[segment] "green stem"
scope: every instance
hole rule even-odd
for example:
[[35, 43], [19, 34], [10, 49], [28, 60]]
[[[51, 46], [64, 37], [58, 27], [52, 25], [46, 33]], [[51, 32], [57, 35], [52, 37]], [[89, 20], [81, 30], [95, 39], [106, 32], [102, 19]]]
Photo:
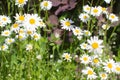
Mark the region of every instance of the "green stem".
[[30, 4], [30, 0], [28, 0], [27, 12], [29, 12]]
[[62, 48], [61, 49], [63, 50], [64, 43], [66, 32], [67, 31], [64, 31], [63, 40]]
[[117, 26], [115, 26], [111, 34], [109, 39], [108, 40], [109, 44], [110, 42], [110, 41], [113, 36], [113, 34], [117, 28]]
[[28, 62], [29, 60], [28, 65], [28, 79], [31, 80], [30, 76], [31, 78], [31, 73], [30, 75], [31, 71], [31, 53], [32, 52], [28, 53]]
[[10, 17], [10, 1], [7, 0], [8, 4], [8, 14]]

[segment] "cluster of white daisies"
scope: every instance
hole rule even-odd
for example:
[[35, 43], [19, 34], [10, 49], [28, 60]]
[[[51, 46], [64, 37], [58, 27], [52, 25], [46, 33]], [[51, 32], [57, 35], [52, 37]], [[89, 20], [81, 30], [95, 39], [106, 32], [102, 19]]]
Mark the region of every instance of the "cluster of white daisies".
[[[47, 10], [45, 9], [49, 10], [50, 10], [50, 9], [52, 6], [52, 2], [48, 0], [43, 0], [43, 1], [40, 5], [42, 9]], [[15, 0], [15, 5], [17, 5], [19, 7], [23, 7], [25, 5], [27, 5], [25, 4], [29, 1], [27, 0]], [[108, 5], [111, 1], [112, 0], [104, 0]]]
[[[4, 15], [0, 15], [0, 25], [1, 27], [5, 27], [6, 29], [7, 30], [2, 31], [1, 35], [7, 37], [9, 37], [5, 40], [5, 44], [3, 44], [0, 48], [0, 50], [4, 50], [3, 51], [8, 49], [7, 43], [8, 44], [10, 44], [14, 42], [16, 40], [13, 38], [10, 38], [10, 34], [11, 36], [12, 32], [15, 32], [16, 33], [16, 37], [15, 38], [18, 38], [20, 40], [25, 40], [27, 37], [28, 36], [30, 35], [33, 39], [37, 40], [40, 39], [40, 34], [37, 33], [36, 28], [37, 30], [39, 26], [40, 28], [44, 27], [42, 28], [46, 27], [45, 23], [43, 21], [38, 15], [39, 14], [16, 14], [16, 16], [14, 17], [16, 21], [15, 22], [12, 26], [11, 25], [9, 30], [8, 27], [6, 27], [8, 24], [11, 24], [11, 20], [10, 17]], [[50, 10], [52, 7], [52, 2], [50, 1], [44, 0], [46, 1], [42, 1], [40, 4], [40, 8], [43, 10]], [[15, 5], [17, 5], [19, 7], [23, 7], [28, 1], [29, 0], [15, 0]]]
[[[89, 36], [90, 38], [91, 39], [87, 39], [87, 41], [80, 44], [81, 49], [86, 50], [90, 53], [94, 53], [93, 57], [86, 54], [81, 55], [79, 59], [80, 59], [81, 63], [88, 67], [85, 67], [87, 68], [82, 70], [83, 75], [87, 75], [87, 79], [93, 79], [100, 78], [103, 80], [107, 79], [109, 75], [109, 74], [113, 73], [120, 74], [120, 64], [112, 59], [107, 60], [103, 59], [102, 60], [101, 54], [103, 54], [103, 48], [104, 48], [103, 44], [103, 40], [99, 39], [98, 36], [90, 37], [92, 33], [91, 32], [87, 30], [83, 30], [79, 27], [77, 27], [74, 25], [74, 21], [64, 18], [64, 19], [60, 21], [62, 28], [63, 29], [67, 30], [72, 31], [75, 36], [80, 40], [82, 39], [82, 36]], [[36, 41], [40, 39], [41, 36], [40, 33], [37, 33], [37, 29], [41, 28], [45, 28], [46, 26], [44, 22], [38, 15], [39, 14], [17, 14], [13, 17], [15, 18], [15, 22], [14, 24], [10, 23], [12, 22], [10, 18], [9, 17], [4, 15], [0, 15], [0, 26], [5, 28], [5, 30], [1, 32], [1, 36], [3, 36], [7, 39], [5, 39], [5, 43], [1, 46], [0, 45], [0, 50], [5, 51], [8, 49], [8, 45], [9, 45], [15, 42], [17, 39], [21, 41], [26, 39], [29, 36]], [[87, 24], [90, 19], [91, 21], [91, 17], [97, 17], [101, 15], [101, 14], [105, 14], [107, 19], [112, 23], [118, 21], [118, 17], [114, 14], [113, 13], [109, 13], [106, 8], [100, 6], [90, 7], [89, 5], [85, 5], [84, 7], [83, 5], [83, 14], [82, 12], [79, 16], [79, 18], [82, 22]], [[40, 3], [40, 8], [43, 10], [50, 10], [52, 7], [52, 2], [48, 1], [45, 0]], [[16, 0], [15, 5], [18, 5], [18, 7], [22, 7], [26, 4], [28, 0]], [[71, 61], [72, 57], [69, 53], [65, 53], [61, 56], [65, 59], [63, 60]], [[33, 48], [32, 44], [27, 44], [25, 49], [29, 51], [32, 50]], [[101, 27], [105, 30], [110, 28], [109, 24], [103, 24]], [[96, 69], [94, 66], [98, 67], [99, 65], [100, 71], [94, 70]], [[111, 0], [104, 0], [105, 2], [109, 4]], [[16, 34], [15, 38], [12, 38], [11, 36], [12, 34]], [[42, 57], [40, 56], [36, 57], [39, 59]], [[13, 24], [12, 25], [12, 26], [9, 25]], [[89, 65], [91, 66], [88, 66]], [[98, 75], [100, 76], [97, 76]]]
[[[120, 74], [120, 63], [118, 62], [116, 62], [112, 59], [108, 59], [105, 57], [104, 59], [105, 54], [104, 56], [104, 49], [103, 51], [104, 46], [103, 44], [103, 40], [99, 39], [99, 37], [97, 36], [90, 37], [92, 33], [88, 30], [83, 30], [79, 27], [75, 27], [77, 26], [73, 25], [74, 23], [74, 21], [70, 20], [72, 19], [65, 18], [60, 21], [62, 28], [63, 29], [70, 31], [72, 31], [75, 36], [77, 36], [78, 39], [81, 40], [83, 36], [88, 36], [87, 39], [87, 40], [80, 44], [80, 48], [86, 52], [89, 53], [91, 53], [90, 56], [87, 54], [85, 54], [81, 55], [79, 59], [81, 64], [83, 64], [87, 67], [86, 68], [82, 70], [83, 75], [87, 75], [87, 80], [91, 80], [99, 78], [102, 80], [104, 80], [108, 79], [108, 76], [113, 73]], [[93, 18], [97, 18], [97, 17], [102, 15], [102, 14], [106, 15], [105, 19], [110, 22], [109, 24], [107, 23], [102, 25], [101, 28], [104, 30], [108, 30], [110, 28], [110, 24], [114, 23], [114, 22], [118, 21], [118, 17], [114, 14], [113, 13], [109, 13], [107, 10], [107, 8], [99, 6], [91, 7], [89, 5], [85, 5], [84, 7], [83, 5], [83, 14], [82, 12], [79, 16], [79, 18], [83, 23], [88, 24], [89, 21]], [[71, 62], [72, 58], [72, 56], [68, 53], [63, 53], [62, 58], [63, 56], [64, 60]], [[105, 0], [105, 2], [109, 4], [111, 0]]]
[[[40, 4], [40, 8], [43, 10], [50, 10], [52, 7], [52, 2], [47, 0], [43, 0]], [[15, 2], [15, 6], [16, 4], [18, 7], [22, 7], [29, 1], [27, 0], [16, 0]]]
[[[62, 28], [63, 29], [67, 30], [72, 31], [75, 36], [77, 36], [78, 39], [81, 40], [83, 36], [87, 36], [88, 39], [89, 37], [91, 38], [87, 40], [80, 45], [81, 47], [81, 49], [88, 50], [89, 52], [98, 53], [102, 53], [103, 51], [102, 47], [103, 48], [104, 47], [103, 44], [103, 40], [99, 39], [98, 40], [98, 36], [90, 37], [92, 33], [88, 30], [83, 30], [79, 27], [75, 27], [77, 26], [73, 25], [74, 23], [75, 22], [71, 20], [67, 18], [67, 19], [65, 18], [60, 21]], [[88, 24], [88, 21], [92, 20], [93, 16], [95, 18], [103, 14], [107, 15], [106, 16], [107, 21], [112, 22], [108, 24], [109, 23], [104, 24], [101, 26], [102, 30], [106, 30], [105, 31], [109, 29], [110, 28], [110, 24], [114, 22], [118, 21], [118, 17], [114, 14], [113, 13], [109, 13], [107, 10], [107, 8], [99, 6], [97, 7], [91, 7], [87, 5], [83, 6], [83, 14], [82, 12], [79, 16], [79, 19], [84, 23]]]
[[[22, 14], [16, 14], [15, 18], [14, 16], [15, 20], [15, 23], [11, 25], [10, 27], [6, 25], [11, 23], [11, 22], [10, 18], [4, 15], [2, 15], [0, 16], [1, 22], [1, 27], [3, 27], [6, 29], [1, 32], [1, 36], [2, 36], [6, 37], [5, 42], [6, 43], [2, 45], [0, 49], [4, 51], [5, 50], [8, 48], [7, 45], [8, 44], [10, 44], [14, 42], [15, 40], [15, 39], [24, 40], [29, 36], [33, 39], [37, 41], [38, 40], [39, 40], [41, 36], [40, 33], [37, 33], [37, 29], [40, 28], [45, 28], [46, 26], [42, 19], [36, 14], [26, 14], [20, 15]], [[16, 35], [15, 38], [11, 38], [11, 35], [14, 34]]]
[[[79, 19], [84, 23], [88, 23], [88, 21], [92, 19], [94, 16], [95, 18], [103, 14], [107, 15], [106, 16], [107, 21], [108, 20], [112, 23], [118, 21], [118, 17], [114, 14], [113, 13], [109, 13], [107, 10], [107, 8], [99, 6], [93, 7], [88, 6], [90, 5], [87, 5], [83, 6], [83, 14], [82, 12], [79, 16]], [[71, 30], [75, 30], [77, 28], [72, 24], [75, 23], [71, 20], [67, 18], [68, 19], [65, 18], [60, 21], [61, 23], [62, 29], [65, 29], [71, 31]], [[109, 24], [103, 24], [102, 28], [104, 29], [108, 29], [110, 27]], [[77, 32], [79, 31], [77, 31], [75, 35], [79, 33]], [[79, 29], [80, 31], [79, 32], [81, 32], [81, 29]]]
[[[21, 40], [19, 41], [24, 40], [29, 36], [35, 40], [36, 40], [36, 41], [40, 39], [41, 36], [40, 33], [37, 33], [37, 29], [40, 27], [41, 28], [45, 28], [46, 26], [46, 25], [43, 21], [38, 15], [39, 14], [17, 14], [13, 17], [15, 18], [15, 22], [13, 25], [11, 19], [10, 18], [10, 17], [4, 15], [0, 15], [0, 27], [5, 27], [5, 30], [1, 32], [1, 36], [2, 36], [6, 37], [5, 42], [1, 47], [0, 45], [0, 50], [5, 51], [8, 49], [8, 45], [9, 45], [14, 42], [15, 42], [16, 38], [17, 39]], [[40, 4], [40, 8], [43, 10], [50, 10], [52, 7], [52, 2], [50, 1], [44, 0], [46, 1], [42, 1]], [[19, 7], [23, 7], [28, 1], [29, 0], [15, 0], [15, 5], [17, 5]], [[32, 48], [32, 44], [28, 44], [27, 46], [26, 44], [26, 50], [29, 50], [29, 52]], [[16, 34], [15, 38], [11, 38], [12, 33], [13, 34]], [[12, 25], [11, 27], [10, 25], [12, 24]], [[9, 25], [10, 26], [10, 27], [7, 26]]]
[[[85, 79], [90, 80], [91, 80], [99, 78], [102, 80], [107, 80], [111, 74], [120, 74], [120, 63], [118, 62], [116, 62], [112, 59], [107, 59], [105, 58], [104, 60], [102, 55], [95, 55], [89, 56], [88, 54], [84, 54], [79, 57], [80, 63], [84, 65], [85, 67], [86, 68], [82, 70], [83, 75], [85, 75], [88, 77]], [[65, 59], [63, 60], [71, 61], [72, 57], [69, 53], [64, 53], [62, 57]], [[75, 58], [78, 58], [78, 56], [75, 56]]]

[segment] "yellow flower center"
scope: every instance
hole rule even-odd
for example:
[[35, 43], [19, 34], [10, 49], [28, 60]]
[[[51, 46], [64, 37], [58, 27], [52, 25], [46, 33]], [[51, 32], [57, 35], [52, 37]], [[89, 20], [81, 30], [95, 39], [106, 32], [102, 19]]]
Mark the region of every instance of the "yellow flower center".
[[98, 12], [98, 9], [94, 9], [93, 12], [96, 13]]
[[19, 35], [18, 38], [21, 39], [24, 37], [21, 35]]
[[81, 32], [77, 29], [74, 31], [77, 33]]
[[87, 19], [87, 16], [85, 15], [82, 17], [85, 19]]
[[67, 60], [71, 57], [68, 55], [69, 54], [65, 55], [65, 59], [67, 59]]
[[16, 22], [14, 25], [13, 23], [13, 28], [17, 28], [18, 26], [18, 24]]
[[120, 67], [116, 67], [116, 70], [120, 72]]
[[87, 45], [86, 44], [83, 45], [86, 49]]
[[1, 46], [2, 49], [6, 49], [5, 48], [4, 44], [3, 46]]
[[30, 24], [35, 24], [35, 19], [31, 19], [29, 20]]
[[90, 10], [90, 7], [87, 7], [86, 10]]
[[28, 30], [30, 31], [27, 31], [27, 35], [28, 33], [29, 35], [32, 34], [32, 31]]
[[11, 43], [12, 41], [13, 40], [9, 39], [8, 42]]
[[24, 32], [21, 28], [19, 31], [19, 35], [21, 33], [25, 33]]
[[47, 7], [48, 6], [48, 2], [44, 2], [44, 6]]
[[40, 25], [44, 25], [44, 22], [40, 21]]
[[85, 34], [88, 35], [89, 33], [90, 32], [86, 31]]
[[94, 59], [93, 60], [94, 63], [98, 63], [100, 61], [96, 58]]
[[8, 33], [10, 32], [5, 32], [6, 35], [10, 34]]
[[106, 77], [106, 74], [102, 73], [104, 74], [100, 75], [104, 78]]
[[84, 57], [83, 60], [86, 61], [89, 59], [86, 57]]
[[116, 17], [113, 15], [109, 16], [113, 19]]
[[68, 28], [71, 24], [69, 21], [66, 21], [65, 24]]
[[96, 42], [94, 42], [93, 44], [92, 42], [92, 47], [93, 49], [97, 49], [99, 46], [100, 45]]
[[88, 75], [93, 75], [93, 71], [92, 70], [88, 70]]
[[18, 0], [19, 5], [20, 4], [23, 4], [24, 2], [24, 0]]
[[37, 37], [38, 39], [38, 35], [34, 35], [35, 40]]
[[24, 16], [19, 16], [19, 20], [24, 21]]
[[112, 68], [113, 67], [111, 63], [108, 63], [107, 67], [108, 65], [108, 68]]
[[3, 22], [4, 21], [8, 20], [6, 18], [2, 18]]
[[105, 9], [103, 6], [102, 11], [106, 11], [106, 7]]

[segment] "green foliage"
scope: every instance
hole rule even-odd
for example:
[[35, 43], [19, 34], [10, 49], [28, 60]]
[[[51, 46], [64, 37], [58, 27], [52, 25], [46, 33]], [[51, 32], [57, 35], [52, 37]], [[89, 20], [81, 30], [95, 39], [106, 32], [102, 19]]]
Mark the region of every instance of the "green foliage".
[[[120, 46], [116, 44], [113, 44], [113, 42], [118, 42], [119, 45], [119, 40], [117, 37], [120, 31], [119, 24], [117, 27], [112, 21], [106, 17], [107, 13], [102, 15], [96, 16], [92, 16], [94, 15], [87, 13], [90, 15], [90, 19], [86, 22], [85, 22], [78, 18], [80, 13], [81, 14], [86, 12], [83, 12], [83, 6], [87, 4], [91, 7], [94, 6], [92, 7], [103, 5], [104, 1], [105, 0], [96, 0], [98, 1], [92, 0], [83, 0], [81, 1], [77, 0], [72, 2], [76, 5], [75, 6], [72, 10], [67, 8], [62, 10], [59, 15], [54, 15], [57, 9], [58, 7], [58, 9], [62, 6], [64, 6], [69, 5], [70, 8], [70, 2], [72, 0], [68, 0], [68, 2], [62, 2], [60, 6], [54, 7], [50, 10], [44, 10], [40, 7], [40, 3], [45, 0], [28, 0], [24, 6], [20, 7], [16, 4], [15, 6], [16, 0], [1, 0], [0, 2], [0, 55], [0, 80], [87, 80], [89, 74], [87, 71], [85, 75], [85, 73], [81, 70], [85, 70], [86, 66], [92, 68], [95, 73], [96, 76], [97, 74], [97, 79], [95, 80], [101, 80], [100, 73], [101, 72], [105, 72], [108, 74], [108, 79], [114, 78], [114, 80], [120, 79], [117, 75], [119, 75], [114, 71], [110, 70], [112, 73], [107, 72], [108, 71], [104, 69], [106, 61], [114, 60], [117, 65], [120, 60]], [[40, 21], [46, 26], [37, 26], [34, 31], [29, 34], [26, 27], [27, 27], [31, 26], [28, 24], [24, 27], [24, 25], [15, 19], [16, 13], [20, 15], [28, 16], [29, 15], [28, 19], [35, 14], [38, 14], [37, 18], [38, 17], [40, 16]], [[62, 25], [61, 20], [65, 19], [69, 19], [74, 21], [74, 23], [69, 25], [74, 25], [71, 27], [73, 27], [71, 31], [61, 29]], [[84, 54], [88, 55], [91, 58], [89, 64], [86, 64], [82, 62], [81, 58]], [[49, 22], [49, 16], [52, 15], [56, 16], [58, 23], [55, 25]], [[3, 23], [1, 17], [4, 15], [10, 17], [11, 21], [11, 23], [9, 23], [5, 24]], [[75, 29], [75, 27], [80, 28], [82, 34], [78, 36], [73, 33], [73, 29]], [[20, 25], [18, 31], [13, 31], [11, 30], [14, 23], [18, 23]], [[4, 36], [1, 34], [5, 31], [3, 30], [10, 30], [12, 35], [8, 36]], [[24, 34], [20, 33], [20, 29], [24, 28], [23, 33], [24, 31], [25, 37], [25, 39], [21, 39], [19, 38], [20, 34]], [[98, 56], [95, 59], [100, 59], [100, 64], [96, 66], [94, 63], [93, 58], [95, 56]], [[104, 24], [111, 26], [115, 26], [113, 27], [112, 27], [108, 30], [101, 27]], [[12, 42], [14, 43], [8, 44], [6, 40], [8, 38], [12, 38], [16, 41]], [[87, 49], [82, 49], [81, 44], [86, 42], [88, 46], [85, 48]], [[90, 31], [91, 35], [87, 36], [86, 37], [84, 31], [86, 30]], [[37, 33], [39, 35], [40, 39], [34, 39], [39, 37], [33, 36], [33, 33]], [[112, 1], [110, 4], [103, 6], [112, 7], [113, 5]], [[100, 45], [101, 49], [95, 52], [97, 46], [98, 48]], [[92, 36], [97, 36], [98, 39], [94, 40]], [[98, 42], [100, 44], [94, 44], [93, 46], [94, 41]], [[7, 44], [8, 49], [3, 45]], [[89, 44], [90, 40], [92, 42], [93, 40], [93, 43]], [[33, 28], [37, 25], [31, 27], [32, 30]], [[116, 51], [116, 56], [112, 56], [114, 55]], [[88, 49], [91, 45], [92, 49], [90, 48]], [[99, 51], [100, 52], [99, 57], [98, 55]], [[66, 56], [65, 53], [69, 53]], [[110, 14], [108, 10], [109, 16]], [[5, 25], [1, 26], [1, 24]], [[34, 23], [34, 21], [31, 22]], [[91, 71], [90, 74], [92, 74]], [[55, 2], [58, 3], [60, 2]], [[77, 38], [80, 37], [82, 38]], [[27, 19], [26, 22], [27, 23]]]

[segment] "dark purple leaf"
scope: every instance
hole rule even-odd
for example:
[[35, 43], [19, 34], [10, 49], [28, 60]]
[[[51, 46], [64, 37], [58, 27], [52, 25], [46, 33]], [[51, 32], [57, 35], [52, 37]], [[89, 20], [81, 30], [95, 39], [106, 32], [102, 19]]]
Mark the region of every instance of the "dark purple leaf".
[[63, 12], [69, 8], [69, 5], [62, 5], [64, 6], [60, 6], [55, 12], [55, 15], [57, 15], [61, 12]]
[[68, 4], [68, 1], [70, 0], [62, 0], [61, 3], [62, 4]]
[[53, 34], [54, 32], [54, 34], [57, 33], [61, 35], [63, 30], [58, 28], [54, 28]]
[[110, 14], [112, 12], [112, 8], [110, 7], [108, 7], [107, 10]]
[[69, 42], [72, 43], [73, 43], [73, 38], [69, 38]]
[[102, 14], [100, 16], [96, 17], [98, 20], [98, 21], [97, 25], [99, 26], [103, 26], [101, 25], [106, 22], [105, 19]]
[[55, 44], [61, 45], [62, 44], [62, 40], [59, 40], [55, 41]]
[[48, 0], [51, 1], [53, 6], [56, 7], [60, 5], [61, 4], [61, 0]]
[[67, 10], [71, 10], [71, 9], [75, 8], [75, 7], [77, 3], [75, 1], [77, 0], [70, 0], [69, 3], [69, 9]]
[[58, 24], [58, 17], [55, 15], [50, 15], [48, 19], [50, 23], [57, 26]]

